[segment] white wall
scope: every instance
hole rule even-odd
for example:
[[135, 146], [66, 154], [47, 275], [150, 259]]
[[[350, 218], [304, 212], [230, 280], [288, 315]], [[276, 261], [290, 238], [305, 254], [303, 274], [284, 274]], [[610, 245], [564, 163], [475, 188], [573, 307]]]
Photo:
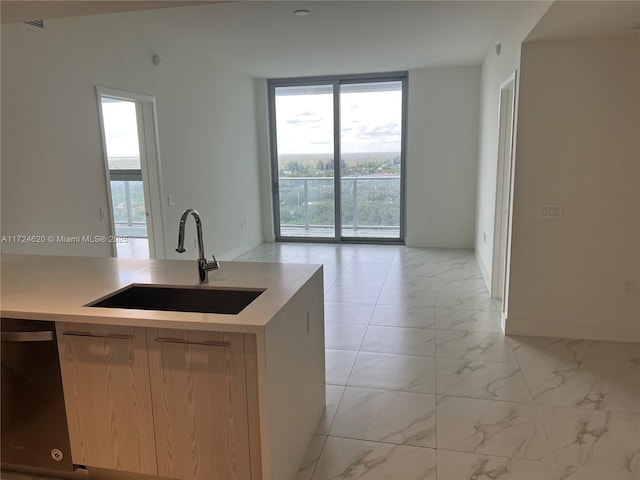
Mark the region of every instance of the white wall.
[[[640, 341], [640, 312], [638, 288], [640, 273], [640, 35], [628, 34], [620, 37], [526, 43], [522, 49], [517, 144], [516, 148], [511, 273], [507, 333], [623, 341]], [[563, 217], [558, 220], [540, 220], [539, 206], [546, 203], [563, 205]], [[633, 293], [624, 293], [624, 281], [632, 281]]]
[[461, 67], [431, 68], [418, 69], [409, 71], [408, 127], [406, 176], [407, 180], [407, 232], [406, 245], [413, 247], [435, 247], [468, 248], [473, 247], [479, 113], [480, 69], [477, 65]]
[[513, 5], [510, 13], [505, 22], [500, 35], [496, 39], [496, 44], [501, 43], [501, 54], [497, 55], [494, 49], [490, 49], [482, 64], [481, 75], [481, 114], [478, 154], [477, 194], [475, 218], [475, 239], [474, 244], [477, 259], [489, 287], [493, 257], [493, 247], [498, 148], [499, 106], [499, 89], [503, 81], [519, 67], [521, 43], [551, 5], [551, 2], [520, 2]]
[[[99, 219], [99, 208], [107, 208], [107, 195], [95, 87], [100, 86], [157, 96], [159, 141], [164, 194], [175, 194], [176, 205], [170, 207], [164, 198], [164, 241], [169, 258], [195, 258], [198, 254], [192, 246], [194, 226], [188, 225], [187, 254], [180, 256], [174, 252], [180, 213], [190, 207], [198, 209], [203, 219], [206, 250], [224, 259], [237, 255], [262, 241], [256, 137], [256, 117], [253, 79], [226, 67], [197, 26], [197, 9], [192, 12], [187, 8], [47, 21], [44, 31], [18, 25], [2, 25], [2, 234], [105, 235], [109, 232], [108, 222]], [[107, 244], [74, 244], [14, 245], [4, 243], [1, 249], [6, 252], [107, 256], [111, 251]], [[156, 68], [150, 60], [153, 53], [161, 55], [162, 65]], [[247, 229], [240, 229], [241, 220], [247, 220]]]

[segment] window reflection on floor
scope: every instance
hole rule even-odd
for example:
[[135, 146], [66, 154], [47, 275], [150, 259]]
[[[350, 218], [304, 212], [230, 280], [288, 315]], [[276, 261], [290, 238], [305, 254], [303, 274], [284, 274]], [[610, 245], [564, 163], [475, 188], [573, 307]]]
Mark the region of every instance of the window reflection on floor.
[[128, 237], [128, 242], [121, 242], [117, 243], [117, 256], [120, 258], [149, 258], [149, 252], [148, 239], [144, 238]]

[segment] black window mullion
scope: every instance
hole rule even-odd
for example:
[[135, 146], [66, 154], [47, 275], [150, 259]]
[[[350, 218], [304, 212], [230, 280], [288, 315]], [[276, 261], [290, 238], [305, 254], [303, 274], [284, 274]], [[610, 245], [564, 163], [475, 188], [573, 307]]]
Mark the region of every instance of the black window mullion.
[[142, 173], [141, 169], [109, 169], [109, 176], [111, 181], [143, 181]]

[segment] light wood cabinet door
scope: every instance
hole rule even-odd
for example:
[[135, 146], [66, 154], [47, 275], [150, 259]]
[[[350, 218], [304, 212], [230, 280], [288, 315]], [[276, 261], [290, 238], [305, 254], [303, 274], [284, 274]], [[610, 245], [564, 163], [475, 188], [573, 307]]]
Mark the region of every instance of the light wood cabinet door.
[[247, 397], [244, 350], [244, 337], [241, 333], [185, 332], [173, 330], [148, 329], [147, 333], [158, 460], [158, 475], [185, 480], [246, 480], [251, 478], [247, 408]]
[[157, 470], [145, 328], [63, 323], [56, 324], [72, 453], [73, 463], [102, 468], [148, 474], [157, 474]]

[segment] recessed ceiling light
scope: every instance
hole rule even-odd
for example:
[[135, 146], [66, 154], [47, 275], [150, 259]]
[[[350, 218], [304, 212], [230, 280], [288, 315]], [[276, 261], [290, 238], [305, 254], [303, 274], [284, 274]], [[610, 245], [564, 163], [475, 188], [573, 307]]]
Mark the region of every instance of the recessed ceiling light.
[[298, 9], [293, 11], [294, 15], [302, 17], [306, 16], [310, 14], [310, 10], [304, 9]]

